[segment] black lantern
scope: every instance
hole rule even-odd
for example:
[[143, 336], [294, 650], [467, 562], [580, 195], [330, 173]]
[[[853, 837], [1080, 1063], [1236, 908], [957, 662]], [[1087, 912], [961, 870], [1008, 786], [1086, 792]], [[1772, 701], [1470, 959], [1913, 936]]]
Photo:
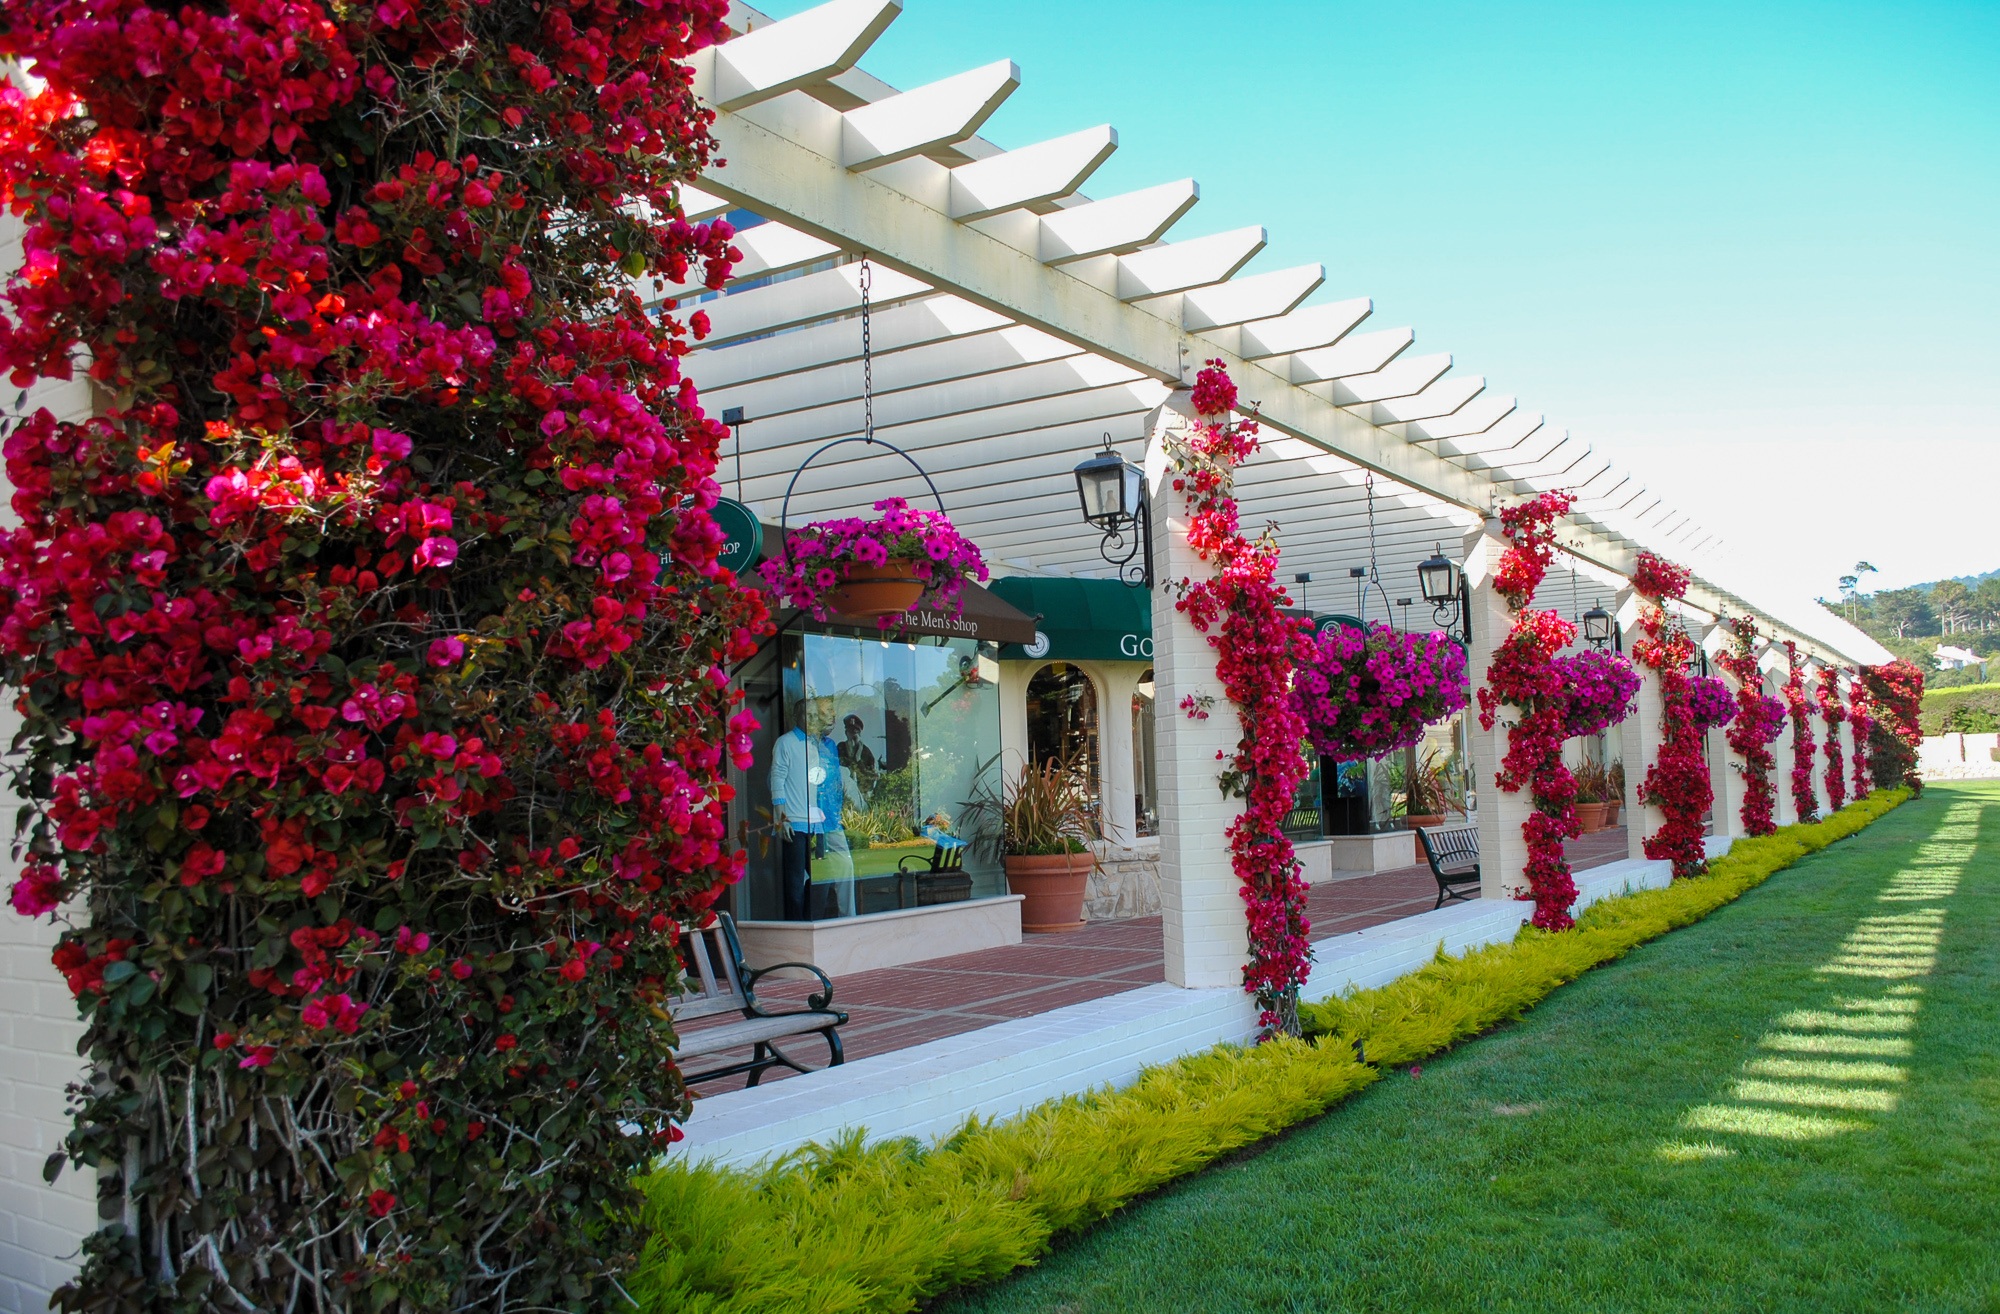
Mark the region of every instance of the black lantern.
[[1613, 617], [1599, 605], [1595, 605], [1581, 616], [1584, 638], [1596, 648], [1602, 649], [1610, 643], [1613, 637]]
[[1435, 607], [1456, 601], [1458, 593], [1458, 567], [1444, 556], [1439, 545], [1436, 554], [1418, 565], [1422, 596]]
[[1432, 557], [1418, 565], [1420, 588], [1424, 600], [1432, 604], [1434, 623], [1448, 632], [1457, 632], [1468, 647], [1471, 641], [1470, 624], [1470, 607], [1463, 570], [1443, 555], [1441, 543]]
[[1152, 554], [1150, 538], [1150, 513], [1143, 471], [1114, 451], [1108, 434], [1104, 435], [1104, 449], [1073, 467], [1084, 519], [1104, 535], [1099, 551], [1106, 561], [1118, 569], [1119, 579], [1130, 587], [1150, 587], [1152, 582]]

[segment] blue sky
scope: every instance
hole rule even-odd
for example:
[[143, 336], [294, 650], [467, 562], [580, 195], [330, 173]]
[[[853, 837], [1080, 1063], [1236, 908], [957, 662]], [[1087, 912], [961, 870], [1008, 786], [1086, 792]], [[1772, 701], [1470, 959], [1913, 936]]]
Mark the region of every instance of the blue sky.
[[[1046, 0], [906, 0], [905, 12], [863, 62], [868, 71], [905, 88], [1005, 56], [1021, 65], [1024, 82], [983, 134], [1010, 148], [1109, 121], [1122, 145], [1086, 190], [1096, 196], [1194, 175], [1204, 196], [1174, 237], [1262, 223], [1272, 239], [1249, 272], [1319, 260], [1329, 278], [1314, 300], [1374, 296], [1374, 327], [1415, 326], [1418, 351], [1451, 351], [1456, 365], [1603, 448], [1744, 550], [1781, 556], [1801, 585], [1823, 592], [1859, 557], [1880, 566], [1883, 587], [2000, 567], [2000, 4], [1745, 4], [1053, 3]], [[809, 7], [788, 1], [759, 6], [777, 17]]]

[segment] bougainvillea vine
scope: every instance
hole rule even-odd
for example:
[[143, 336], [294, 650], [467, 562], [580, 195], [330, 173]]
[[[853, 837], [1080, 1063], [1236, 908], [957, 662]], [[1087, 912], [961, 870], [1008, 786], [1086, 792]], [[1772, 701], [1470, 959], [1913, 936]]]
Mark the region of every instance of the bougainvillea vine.
[[1188, 431], [1170, 444], [1174, 488], [1186, 501], [1189, 546], [1213, 571], [1203, 578], [1179, 581], [1176, 607], [1208, 639], [1226, 695], [1235, 706], [1243, 733], [1220, 778], [1224, 792], [1245, 799], [1245, 811], [1229, 826], [1228, 841], [1248, 920], [1250, 959], [1245, 968], [1245, 988], [1258, 998], [1265, 1032], [1298, 1034], [1298, 994], [1311, 968], [1305, 881], [1283, 822], [1310, 767], [1302, 750], [1306, 728], [1289, 692], [1294, 671], [1315, 655], [1309, 632], [1300, 619], [1283, 614], [1290, 601], [1276, 582], [1277, 546], [1268, 533], [1253, 539], [1242, 533], [1234, 494], [1234, 470], [1258, 449], [1257, 423], [1232, 416], [1237, 390], [1218, 360], [1200, 370], [1191, 398], [1195, 419]]
[[1633, 645], [1634, 661], [1654, 671], [1659, 681], [1662, 707], [1662, 738], [1658, 752], [1637, 792], [1641, 800], [1659, 808], [1664, 817], [1658, 830], [1643, 839], [1643, 850], [1650, 859], [1672, 861], [1675, 879], [1697, 875], [1707, 868], [1703, 818], [1713, 802], [1702, 724], [1696, 714], [1696, 645], [1684, 626], [1664, 606], [1684, 596], [1691, 576], [1686, 568], [1641, 551], [1632, 582], [1643, 600], [1639, 615], [1640, 637]]
[[0, 539], [0, 661], [24, 721], [27, 862], [14, 907], [64, 917], [54, 958], [84, 1017], [88, 1079], [76, 1090], [67, 1158], [96, 1170], [108, 1225], [85, 1241], [82, 1274], [59, 1298], [67, 1309], [608, 1309], [640, 1248], [633, 1176], [673, 1139], [687, 1108], [666, 1005], [680, 978], [676, 923], [700, 916], [742, 867], [724, 828], [728, 767], [749, 745], [725, 667], [752, 652], [764, 613], [716, 562], [717, 438], [679, 364], [707, 317], [645, 311], [639, 290], [721, 283], [736, 256], [727, 222], [687, 222], [677, 189], [710, 161], [709, 114], [692, 97], [689, 55], [722, 37], [725, 0], [455, 0], [334, 6], [311, 0], [12, 0], [0, 21], [0, 55], [34, 76], [0, 88], [0, 187], [26, 235], [0, 318], [0, 362], [21, 387], [87, 363], [97, 408], [87, 420], [30, 413], [5, 438], [17, 525]]
[[1558, 489], [1502, 511], [1500, 528], [1510, 544], [1496, 567], [1494, 586], [1515, 614], [1514, 624], [1491, 655], [1486, 682], [1478, 691], [1481, 725], [1490, 731], [1497, 725], [1503, 707], [1510, 708], [1508, 748], [1494, 783], [1507, 793], [1529, 792], [1534, 807], [1522, 827], [1528, 850], [1525, 897], [1534, 903], [1533, 925], [1548, 930], [1562, 930], [1574, 924], [1569, 910], [1577, 895], [1566, 853], [1566, 841], [1582, 834], [1575, 811], [1576, 781], [1563, 761], [1563, 745], [1568, 737], [1566, 684], [1557, 658], [1575, 639], [1576, 627], [1555, 613], [1529, 607], [1554, 558], [1554, 525], [1573, 505], [1572, 495]]
[[1816, 743], [1811, 722], [1811, 708], [1802, 665], [1795, 641], [1787, 640], [1785, 644], [1788, 663], [1787, 679], [1782, 694], [1793, 732], [1790, 785], [1795, 814], [1800, 823], [1818, 819], [1818, 809], [1813, 767]]
[[1727, 622], [1731, 633], [1730, 645], [1716, 657], [1717, 664], [1737, 683], [1738, 712], [1728, 731], [1727, 742], [1735, 758], [1735, 767], [1745, 786], [1740, 815], [1745, 834], [1758, 837], [1775, 832], [1777, 794], [1773, 783], [1776, 760], [1770, 746], [1783, 734], [1784, 703], [1763, 692], [1763, 679], [1756, 652], [1757, 630], [1753, 617], [1739, 616]]
[[1825, 761], [1825, 775], [1830, 811], [1837, 811], [1845, 805], [1848, 786], [1841, 727], [1847, 721], [1847, 708], [1840, 689], [1841, 671], [1836, 667], [1829, 666], [1820, 670], [1814, 692], [1820, 710], [1826, 737], [1822, 750]]
[[1900, 659], [1887, 664], [1867, 667], [1864, 671], [1873, 717], [1869, 738], [1870, 776], [1875, 783], [1896, 782], [1920, 794], [1924, 782], [1917, 769], [1918, 751], [1922, 738], [1919, 717], [1925, 684], [1924, 672], [1912, 663]]
[[1855, 668], [1849, 681], [1849, 720], [1853, 747], [1852, 782], [1854, 796], [1857, 801], [1867, 798], [1872, 791], [1870, 742], [1873, 731], [1872, 700], [1861, 668]]

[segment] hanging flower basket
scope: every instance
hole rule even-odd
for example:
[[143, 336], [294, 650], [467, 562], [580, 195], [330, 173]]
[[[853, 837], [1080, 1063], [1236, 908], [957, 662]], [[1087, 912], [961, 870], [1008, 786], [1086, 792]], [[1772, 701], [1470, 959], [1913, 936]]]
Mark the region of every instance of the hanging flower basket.
[[1564, 731], [1568, 737], [1596, 735], [1625, 720], [1631, 713], [1633, 699], [1641, 687], [1641, 678], [1632, 663], [1620, 654], [1590, 650], [1555, 658], [1550, 664], [1559, 676], [1564, 692]]
[[1465, 654], [1449, 637], [1441, 633], [1409, 634], [1378, 623], [1363, 632], [1344, 625], [1315, 636], [1315, 660], [1295, 672], [1292, 697], [1312, 744], [1320, 753], [1344, 760], [1380, 757], [1418, 742], [1428, 726], [1442, 721], [1466, 707], [1469, 695]]
[[954, 617], [963, 614], [960, 596], [966, 580], [986, 581], [989, 573], [976, 546], [960, 535], [944, 512], [912, 509], [903, 498], [891, 498], [875, 503], [876, 519], [847, 518], [810, 523], [786, 535], [782, 556], [760, 567], [765, 579], [787, 604], [823, 620], [834, 614], [874, 619], [879, 627], [887, 631], [922, 600]]
[[1689, 715], [1699, 733], [1729, 725], [1737, 716], [1739, 709], [1738, 699], [1723, 680], [1708, 676], [1696, 676], [1688, 681], [1687, 703]]

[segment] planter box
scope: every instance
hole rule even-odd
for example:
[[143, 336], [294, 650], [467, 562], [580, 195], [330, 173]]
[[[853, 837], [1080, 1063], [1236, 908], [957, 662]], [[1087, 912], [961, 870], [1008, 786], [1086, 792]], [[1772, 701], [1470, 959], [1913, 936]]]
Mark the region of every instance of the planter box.
[[1019, 896], [1010, 895], [811, 922], [771, 921], [741, 921], [737, 923], [746, 961], [753, 968], [777, 962], [800, 961], [813, 963], [833, 977], [1022, 942]]

